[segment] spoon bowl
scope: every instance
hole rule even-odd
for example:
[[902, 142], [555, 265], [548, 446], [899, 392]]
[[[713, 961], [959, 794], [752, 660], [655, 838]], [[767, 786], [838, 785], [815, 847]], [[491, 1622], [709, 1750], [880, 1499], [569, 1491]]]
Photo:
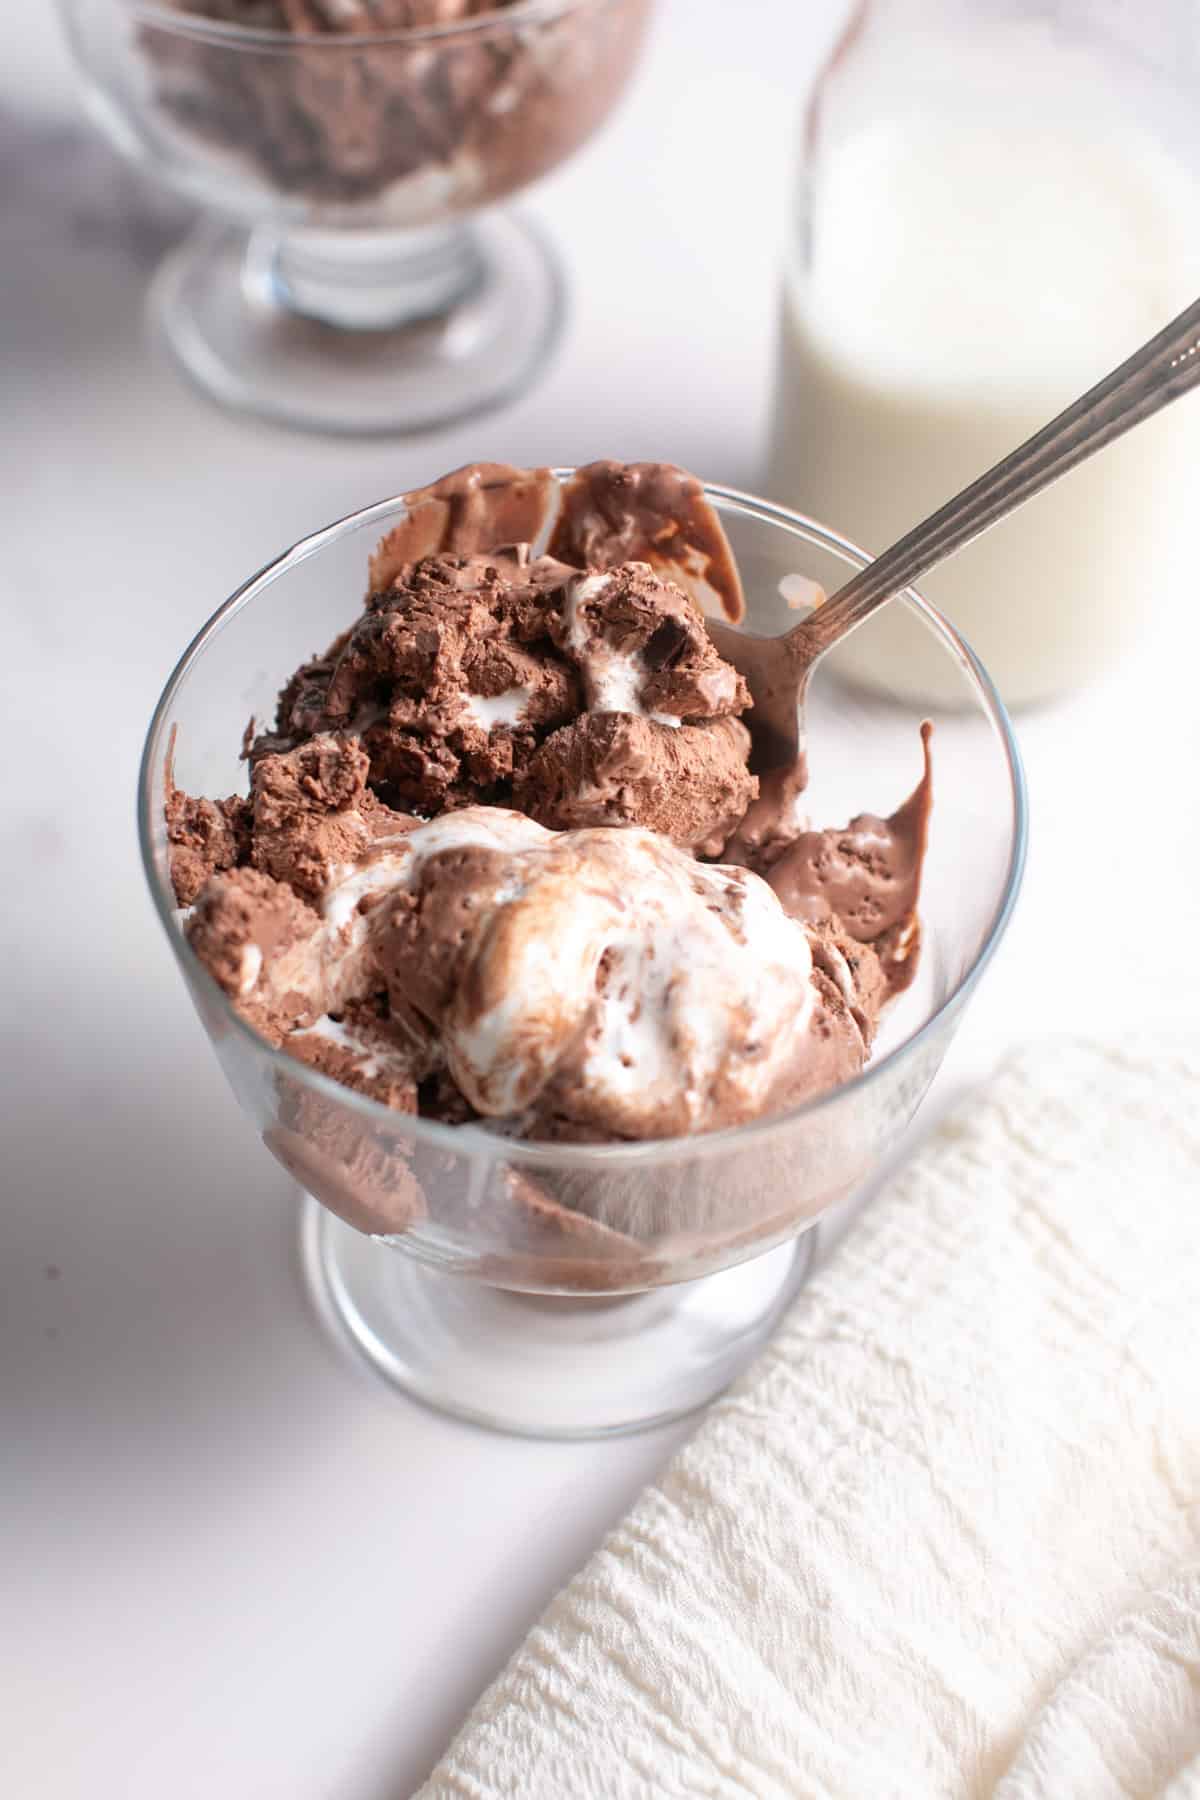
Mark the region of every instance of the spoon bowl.
[[732, 855], [746, 861], [806, 785], [805, 700], [812, 671], [821, 657], [890, 600], [1080, 463], [1200, 383], [1200, 301], [1196, 302], [1085, 394], [850, 579], [808, 617], [779, 636], [750, 634], [720, 619], [708, 616], [705, 623], [716, 649], [744, 676], [754, 704], [746, 719], [752, 738], [752, 770], [760, 777], [761, 797], [740, 828]]

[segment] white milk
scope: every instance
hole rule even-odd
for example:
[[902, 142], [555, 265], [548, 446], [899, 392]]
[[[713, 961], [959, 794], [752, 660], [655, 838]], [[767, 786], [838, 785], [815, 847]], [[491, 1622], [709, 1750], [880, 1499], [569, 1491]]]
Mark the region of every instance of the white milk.
[[[983, 105], [950, 115], [928, 106], [865, 121], [823, 152], [813, 203], [811, 267], [787, 280], [768, 492], [878, 552], [1031, 433], [1200, 295], [1200, 197], [1194, 177], [1147, 133], [1102, 114], [1049, 126]], [[1118, 655], [1151, 606], [1188, 585], [1186, 543], [1200, 496], [1200, 400], [1191, 397], [1100, 454], [919, 584], [971, 641], [1009, 702], [1033, 701], [1077, 685]], [[936, 646], [924, 647], [910, 622], [884, 614], [842, 653], [859, 675], [915, 698], [944, 699], [962, 691]]]

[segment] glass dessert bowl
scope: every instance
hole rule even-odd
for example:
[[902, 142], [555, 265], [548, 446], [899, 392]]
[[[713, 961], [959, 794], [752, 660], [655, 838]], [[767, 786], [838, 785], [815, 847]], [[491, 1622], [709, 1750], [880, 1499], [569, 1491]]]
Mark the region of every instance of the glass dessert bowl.
[[[1007, 718], [983, 669], [944, 620], [916, 596], [894, 603], [906, 628], [937, 646], [957, 687], [945, 709], [926, 716], [842, 681], [836, 650], [820, 664], [810, 693], [808, 810], [821, 819], [900, 805], [919, 775], [921, 717], [934, 724], [934, 802], [920, 898], [922, 946], [915, 981], [886, 1007], [872, 1057], [860, 1074], [806, 1104], [725, 1130], [637, 1143], [546, 1143], [394, 1111], [275, 1048], [248, 1026], [193, 952], [179, 925], [164, 812], [173, 746], [175, 780], [190, 793], [229, 794], [243, 785], [238, 753], [248, 715], [270, 718], [280, 681], [344, 628], [347, 595], [361, 591], [363, 569], [378, 540], [406, 517], [405, 501], [392, 498], [311, 536], [254, 578], [214, 615], [182, 657], [163, 694], [148, 735], [138, 797], [143, 853], [154, 901], [229, 1082], [267, 1147], [309, 1195], [303, 1228], [308, 1272], [323, 1311], [384, 1374], [417, 1398], [478, 1422], [535, 1435], [586, 1436], [645, 1427], [689, 1411], [722, 1389], [770, 1330], [803, 1278], [820, 1214], [867, 1183], [896, 1144], [937, 1070], [973, 988], [1002, 934], [1019, 888], [1026, 832], [1021, 763]], [[750, 629], [780, 630], [801, 577], [830, 589], [867, 559], [837, 535], [788, 511], [722, 488], [706, 487], [740, 567]]]
[[[59, 0], [90, 112], [123, 154], [211, 214], [168, 259], [152, 287], [151, 311], [175, 358], [204, 391], [229, 406], [299, 427], [347, 433], [416, 431], [482, 411], [526, 389], [550, 352], [563, 320], [563, 288], [557, 259], [535, 230], [495, 205], [535, 181], [585, 143], [613, 111], [635, 64], [652, 0], [500, 0], [481, 11], [465, 0]], [[416, 17], [449, 21], [390, 30], [367, 28], [367, 19]]]

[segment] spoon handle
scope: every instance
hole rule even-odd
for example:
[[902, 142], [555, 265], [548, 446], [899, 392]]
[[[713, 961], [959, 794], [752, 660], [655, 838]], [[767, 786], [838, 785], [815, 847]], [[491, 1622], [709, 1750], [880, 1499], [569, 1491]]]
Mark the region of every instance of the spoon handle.
[[878, 607], [1081, 462], [1200, 383], [1200, 304], [1198, 300], [1128, 359], [1041, 429], [848, 581], [798, 629], [811, 649], [829, 645], [867, 617]]

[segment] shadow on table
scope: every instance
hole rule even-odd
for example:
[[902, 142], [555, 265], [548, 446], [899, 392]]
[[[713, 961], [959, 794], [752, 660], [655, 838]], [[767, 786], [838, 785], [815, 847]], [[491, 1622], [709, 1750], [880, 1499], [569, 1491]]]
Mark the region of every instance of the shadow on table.
[[182, 235], [193, 216], [189, 208], [119, 158], [83, 118], [70, 123], [0, 108], [0, 268], [5, 297], [1, 349], [24, 356], [44, 348], [101, 355], [136, 325], [147, 278], [165, 251]]
[[153, 1070], [139, 1070], [120, 1093], [99, 1075], [91, 1092], [75, 1088], [66, 1120], [49, 1092], [45, 1104], [10, 1122], [4, 1147], [9, 1198], [3, 1228], [3, 1385], [12, 1395], [8, 1424], [22, 1440], [32, 1471], [47, 1456], [60, 1474], [75, 1463], [85, 1489], [95, 1492], [98, 1477], [125, 1489], [141, 1472], [159, 1489], [178, 1460], [200, 1470], [223, 1466], [226, 1475], [264, 1453], [304, 1458], [306, 1399], [332, 1359], [297, 1290], [295, 1193], [233, 1120], [227, 1135], [212, 1136], [213, 1108], [209, 1100], [190, 1113], [187, 1093]]

